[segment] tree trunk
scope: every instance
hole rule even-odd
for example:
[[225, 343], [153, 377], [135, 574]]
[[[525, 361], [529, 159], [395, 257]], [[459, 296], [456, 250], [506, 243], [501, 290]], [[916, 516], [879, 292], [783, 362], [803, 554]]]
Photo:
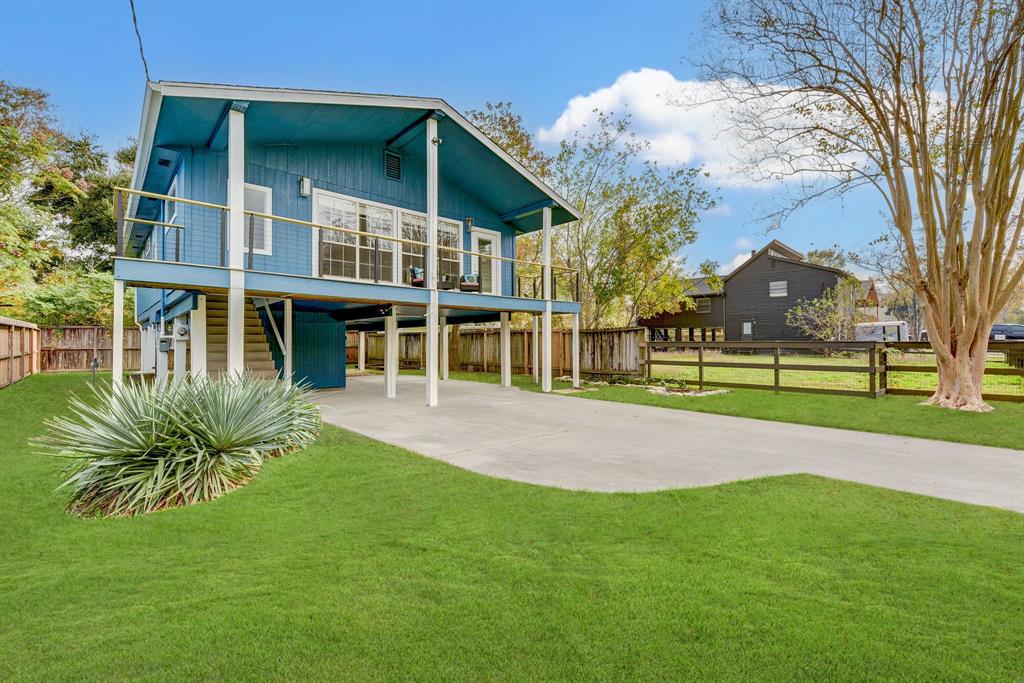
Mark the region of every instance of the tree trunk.
[[934, 394], [927, 400], [925, 404], [973, 412], [987, 412], [993, 410], [982, 398], [982, 385], [987, 358], [989, 330], [979, 330], [970, 344], [966, 348], [940, 349], [935, 335], [929, 335], [929, 340], [936, 352], [938, 371], [938, 387]]

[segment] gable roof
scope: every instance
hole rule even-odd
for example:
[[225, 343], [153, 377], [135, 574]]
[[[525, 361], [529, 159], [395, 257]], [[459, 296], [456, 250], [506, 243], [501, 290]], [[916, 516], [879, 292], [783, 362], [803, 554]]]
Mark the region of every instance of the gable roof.
[[716, 289], [711, 284], [709, 278], [705, 277], [700, 277], [696, 278], [688, 278], [683, 280], [685, 288], [684, 295], [691, 297], [697, 297], [718, 296], [724, 292], [721, 288]]
[[777, 240], [773, 240], [756, 252], [748, 259], [741, 264], [730, 273], [722, 278], [724, 282], [731, 279], [763, 255], [768, 254], [774, 258], [812, 268], [837, 274], [841, 276], [847, 276], [846, 271], [805, 261], [804, 255], [792, 248]]
[[557, 225], [580, 218], [576, 207], [505, 152], [443, 99], [362, 93], [163, 81], [147, 83], [132, 187], [162, 192], [166, 188], [155, 189], [149, 184], [174, 171], [160, 170], [154, 150], [163, 146], [199, 146], [213, 143], [225, 111], [234, 102], [249, 102], [246, 119], [246, 141], [297, 143], [345, 139], [382, 144], [393, 142], [414, 158], [425, 155], [423, 118], [431, 115], [438, 119], [438, 136], [444, 140], [444, 150], [440, 156], [441, 173], [491, 205], [504, 221], [525, 232], [540, 229], [542, 208], [552, 207], [552, 223]]

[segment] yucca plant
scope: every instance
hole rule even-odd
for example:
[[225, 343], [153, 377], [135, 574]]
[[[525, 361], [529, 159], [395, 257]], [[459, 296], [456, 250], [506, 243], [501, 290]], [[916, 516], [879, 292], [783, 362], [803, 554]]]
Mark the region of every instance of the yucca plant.
[[244, 377], [202, 380], [174, 385], [132, 383], [109, 389], [93, 389], [90, 398], [71, 397], [71, 416], [54, 418], [46, 422], [49, 431], [35, 441], [45, 453], [70, 460], [67, 480], [60, 486], [71, 490], [70, 510], [80, 515], [131, 515], [210, 500], [249, 481], [258, 472], [263, 460], [311, 444], [321, 428], [319, 411], [306, 388]]

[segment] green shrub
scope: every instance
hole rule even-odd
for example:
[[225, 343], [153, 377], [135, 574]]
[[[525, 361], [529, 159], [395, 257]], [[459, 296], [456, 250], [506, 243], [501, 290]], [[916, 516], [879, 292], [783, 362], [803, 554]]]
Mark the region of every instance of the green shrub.
[[83, 515], [131, 515], [210, 500], [246, 483], [257, 473], [264, 459], [309, 445], [319, 433], [320, 415], [307, 389], [245, 377], [232, 379], [212, 379], [166, 386], [143, 383], [126, 384], [114, 389], [94, 389], [90, 399], [71, 398], [72, 417], [57, 417], [46, 422], [49, 431], [35, 441], [47, 454], [69, 459], [68, 478], [60, 487], [71, 489], [70, 511]]

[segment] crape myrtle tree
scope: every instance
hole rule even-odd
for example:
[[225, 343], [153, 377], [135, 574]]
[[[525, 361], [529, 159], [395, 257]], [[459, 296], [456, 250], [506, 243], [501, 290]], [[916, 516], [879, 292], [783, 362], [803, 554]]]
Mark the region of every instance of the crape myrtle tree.
[[[556, 228], [553, 235], [553, 259], [555, 264], [579, 270], [583, 327], [633, 322], [687, 302], [687, 288], [681, 251], [696, 239], [699, 214], [714, 207], [714, 199], [703, 186], [704, 174], [696, 168], [667, 169], [643, 158], [647, 143], [634, 134], [629, 117], [595, 111], [594, 122], [562, 141], [556, 154], [549, 155], [540, 150], [509, 103], [499, 103], [468, 114], [474, 124], [521, 163], [551, 185], [578, 208], [581, 219]], [[536, 234], [518, 239], [518, 257], [527, 260], [540, 260], [540, 237]], [[700, 265], [703, 273], [713, 275], [713, 263]]]
[[716, 84], [749, 153], [748, 166], [798, 189], [771, 217], [778, 221], [812, 199], [868, 186], [878, 192], [898, 239], [936, 353], [939, 382], [930, 404], [970, 411], [990, 410], [980, 395], [990, 328], [1024, 278], [1021, 248], [1024, 219], [1021, 208], [1024, 143], [1022, 128], [1024, 85], [1024, 4], [1017, 0], [718, 0], [709, 14], [706, 76]]

